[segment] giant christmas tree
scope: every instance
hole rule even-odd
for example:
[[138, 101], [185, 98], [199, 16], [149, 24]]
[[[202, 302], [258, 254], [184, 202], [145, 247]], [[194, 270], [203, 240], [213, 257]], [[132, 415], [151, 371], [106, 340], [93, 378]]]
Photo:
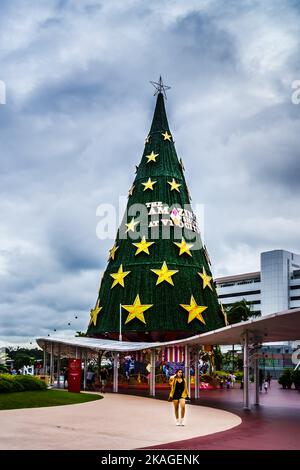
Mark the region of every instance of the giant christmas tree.
[[162, 341], [182, 338], [224, 326], [225, 320], [223, 311], [219, 304], [210, 268], [210, 262], [206, 248], [202, 246], [199, 229], [190, 204], [190, 195], [185, 181], [183, 163], [178, 160], [172, 135], [169, 127], [164, 104], [164, 89], [160, 79], [158, 86], [157, 102], [150, 131], [146, 139], [143, 155], [136, 172], [136, 176], [129, 191], [127, 208], [114, 244], [109, 253], [108, 265], [103, 276], [95, 306], [91, 311], [90, 321], [87, 332], [88, 336], [118, 339], [121, 321], [122, 340], [147, 341]]

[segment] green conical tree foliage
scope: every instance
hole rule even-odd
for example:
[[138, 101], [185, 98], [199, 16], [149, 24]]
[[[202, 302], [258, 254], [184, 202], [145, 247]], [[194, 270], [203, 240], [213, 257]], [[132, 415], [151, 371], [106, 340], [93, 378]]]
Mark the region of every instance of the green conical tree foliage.
[[178, 159], [166, 114], [163, 95], [158, 93], [152, 125], [145, 144], [144, 152], [128, 197], [127, 209], [117, 235], [108, 264], [103, 276], [95, 308], [91, 312], [91, 318], [87, 332], [88, 336], [118, 338], [120, 330], [120, 306], [121, 304], [121, 330], [123, 340], [150, 341], [161, 341], [181, 338], [223, 327], [225, 319], [219, 304], [210, 268], [210, 263], [206, 249], [202, 245], [200, 236], [190, 203], [190, 198], [184, 175], [183, 165]]

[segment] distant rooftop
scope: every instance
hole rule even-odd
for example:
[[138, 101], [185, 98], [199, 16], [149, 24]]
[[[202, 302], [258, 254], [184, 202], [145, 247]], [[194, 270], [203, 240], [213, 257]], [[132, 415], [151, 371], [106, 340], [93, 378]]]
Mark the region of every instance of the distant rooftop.
[[235, 275], [227, 276], [220, 277], [215, 279], [215, 283], [220, 284], [224, 282], [235, 282], [239, 281], [248, 280], [256, 278], [260, 278], [260, 272], [258, 271], [259, 272], [254, 272], [239, 274]]

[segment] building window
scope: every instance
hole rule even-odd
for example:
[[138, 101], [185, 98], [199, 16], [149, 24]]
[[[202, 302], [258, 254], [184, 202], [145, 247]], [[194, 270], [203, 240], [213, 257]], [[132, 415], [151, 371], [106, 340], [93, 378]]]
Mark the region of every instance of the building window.
[[221, 294], [217, 297], [222, 298], [235, 297], [249, 295], [256, 295], [261, 293], [261, 291], [259, 290], [256, 290], [252, 291], [246, 291], [237, 293]]

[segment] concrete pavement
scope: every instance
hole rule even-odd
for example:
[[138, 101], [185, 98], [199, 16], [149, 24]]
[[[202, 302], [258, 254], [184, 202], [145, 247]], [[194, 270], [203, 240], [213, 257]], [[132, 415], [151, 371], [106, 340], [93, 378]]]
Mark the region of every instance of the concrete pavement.
[[97, 449], [125, 450], [159, 445], [207, 435], [231, 429], [239, 425], [242, 421], [240, 417], [230, 412], [206, 407], [190, 405], [186, 405], [186, 426], [182, 427], [175, 426], [172, 403], [155, 399], [134, 396], [114, 394], [105, 394], [102, 400], [80, 404], [54, 407], [10, 410], [0, 411], [0, 449], [58, 449]]

